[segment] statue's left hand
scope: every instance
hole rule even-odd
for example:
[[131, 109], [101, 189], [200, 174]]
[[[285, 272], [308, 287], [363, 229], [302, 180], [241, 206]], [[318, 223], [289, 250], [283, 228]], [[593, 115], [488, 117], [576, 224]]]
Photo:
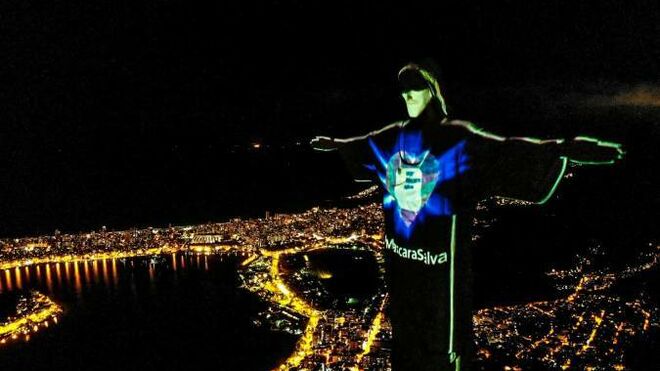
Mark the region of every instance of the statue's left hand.
[[582, 137], [577, 137], [563, 144], [564, 145], [563, 155], [567, 157], [572, 161], [579, 164], [611, 164], [622, 159], [625, 153], [622, 148], [621, 144], [610, 142], [600, 141], [594, 138]]
[[339, 144], [329, 137], [323, 136], [317, 136], [310, 141], [310, 146], [314, 149], [318, 151], [333, 151], [338, 149]]

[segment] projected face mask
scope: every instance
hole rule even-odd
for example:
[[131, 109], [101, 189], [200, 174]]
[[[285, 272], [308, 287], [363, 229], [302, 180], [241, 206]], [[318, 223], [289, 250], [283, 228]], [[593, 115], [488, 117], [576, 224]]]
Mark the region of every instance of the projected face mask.
[[406, 104], [406, 106], [409, 117], [414, 118], [418, 117], [420, 113], [424, 110], [427, 105], [432, 98], [433, 97], [430, 89], [424, 89], [422, 90], [409, 90], [402, 93], [402, 96]]
[[402, 72], [399, 76], [399, 81], [403, 99], [405, 101], [409, 117], [414, 118], [418, 117], [433, 97], [429, 84], [417, 70], [411, 69]]
[[414, 64], [410, 64], [401, 69], [398, 75], [399, 87], [406, 105], [409, 117], [414, 118], [418, 117], [424, 110], [432, 99], [438, 99], [441, 109], [445, 116], [447, 115], [447, 109], [437, 81], [435, 77], [427, 71]]

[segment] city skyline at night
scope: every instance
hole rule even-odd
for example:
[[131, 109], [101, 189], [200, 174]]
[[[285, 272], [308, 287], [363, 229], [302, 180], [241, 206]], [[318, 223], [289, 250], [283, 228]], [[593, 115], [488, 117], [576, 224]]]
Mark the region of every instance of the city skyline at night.
[[[79, 295], [90, 287], [91, 282], [101, 282], [116, 289], [120, 278], [117, 265], [127, 269], [126, 263], [133, 257], [151, 257], [148, 267], [148, 279], [154, 283], [164, 270], [199, 269], [209, 272], [209, 259], [225, 256], [236, 257], [240, 286], [270, 305], [254, 317], [254, 324], [299, 337], [290, 355], [277, 368], [315, 368], [321, 363], [329, 366], [365, 369], [386, 369], [390, 367], [389, 344], [392, 334], [386, 313], [387, 294], [382, 282], [383, 262], [383, 231], [379, 221], [382, 217], [378, 204], [368, 203], [360, 206], [341, 209], [316, 207], [301, 214], [281, 214], [259, 219], [240, 219], [214, 224], [110, 232], [105, 230], [77, 235], [60, 235], [2, 241], [2, 255], [0, 292], [20, 290], [33, 279], [47, 289], [46, 294], [37, 291], [22, 300], [34, 300], [35, 309], [17, 310], [26, 319], [14, 318], [0, 325], [0, 337], [3, 344], [13, 341], [29, 341], [46, 317], [67, 315], [45, 295], [71, 284]], [[657, 330], [657, 309], [642, 296], [626, 299], [614, 289], [620, 282], [635, 279], [657, 269], [659, 245], [650, 242], [620, 270], [598, 265], [604, 253], [600, 247], [587, 248], [568, 268], [553, 268], [545, 274], [557, 293], [547, 300], [514, 305], [497, 305], [476, 310], [473, 319], [480, 367], [500, 367], [504, 369], [566, 369], [570, 367], [627, 369], [630, 359], [626, 355], [637, 339]], [[337, 303], [322, 281], [332, 278], [332, 273], [310, 269], [310, 256], [321, 251], [346, 251], [356, 259], [363, 251], [378, 266], [380, 283], [372, 294], [349, 305]], [[495, 223], [485, 203], [481, 208], [482, 223]], [[373, 195], [374, 189], [357, 198]], [[494, 203], [511, 204], [505, 200]]]

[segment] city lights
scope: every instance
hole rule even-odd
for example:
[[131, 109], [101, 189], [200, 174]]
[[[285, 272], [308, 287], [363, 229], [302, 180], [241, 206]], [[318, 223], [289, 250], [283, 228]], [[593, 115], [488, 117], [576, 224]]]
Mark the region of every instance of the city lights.
[[27, 342], [30, 338], [30, 334], [38, 332], [41, 326], [48, 327], [48, 321], [51, 320], [57, 324], [57, 316], [62, 314], [62, 308], [46, 296], [34, 290], [28, 294], [19, 297], [15, 316], [11, 316], [0, 322], [0, 344], [6, 344], [14, 340], [22, 338]]
[[[199, 260], [196, 266], [209, 269], [206, 255], [237, 256], [241, 286], [268, 304], [268, 309], [254, 322], [278, 331], [286, 331], [299, 337], [291, 353], [276, 369], [312, 369], [321, 364], [334, 369], [390, 369], [391, 326], [386, 315], [387, 295], [382, 279], [384, 269], [382, 211], [378, 203], [348, 208], [313, 208], [300, 214], [275, 214], [263, 219], [233, 219], [229, 222], [158, 229], [153, 228], [113, 232], [105, 230], [75, 235], [62, 234], [22, 239], [0, 240], [0, 292], [19, 290], [28, 285], [30, 279], [44, 280], [49, 291], [62, 280], [68, 280], [78, 289], [93, 278], [117, 284], [117, 260], [142, 256], [162, 256], [171, 262], [173, 270], [185, 267], [186, 261], [178, 253], [194, 254]], [[579, 256], [574, 265], [564, 269], [551, 269], [546, 275], [558, 294], [554, 299], [509, 306], [498, 306], [475, 311], [473, 318], [478, 362], [510, 370], [530, 369], [530, 365], [541, 365], [550, 369], [626, 369], [626, 352], [633, 340], [658, 325], [656, 310], [641, 297], [631, 299], [619, 296], [611, 290], [617, 283], [658, 267], [660, 247], [652, 242], [636, 259], [619, 271], [595, 267], [592, 261], [599, 252], [594, 248]], [[310, 253], [330, 249], [361, 252], [373, 257], [378, 266], [380, 285], [373, 296], [354, 307], [339, 308], [322, 301], [329, 295], [321, 282], [333, 280], [333, 271], [321, 269], [294, 271], [286, 268], [286, 262], [297, 259], [305, 266], [310, 263]], [[56, 323], [63, 310], [43, 293], [31, 291], [20, 299], [17, 315], [0, 320], [0, 344], [29, 339], [36, 331]], [[473, 221], [480, 232], [495, 220], [487, 216]], [[370, 196], [368, 191], [353, 198], [360, 200]], [[488, 213], [488, 206], [480, 203], [480, 212]], [[505, 201], [495, 200], [495, 206]]]

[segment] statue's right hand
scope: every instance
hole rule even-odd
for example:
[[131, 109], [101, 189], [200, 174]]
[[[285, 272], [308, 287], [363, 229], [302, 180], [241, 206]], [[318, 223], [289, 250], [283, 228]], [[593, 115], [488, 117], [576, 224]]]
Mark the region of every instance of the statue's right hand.
[[317, 136], [310, 141], [310, 145], [314, 150], [323, 151], [333, 151], [338, 149], [338, 143], [333, 140], [332, 138], [323, 136]]

